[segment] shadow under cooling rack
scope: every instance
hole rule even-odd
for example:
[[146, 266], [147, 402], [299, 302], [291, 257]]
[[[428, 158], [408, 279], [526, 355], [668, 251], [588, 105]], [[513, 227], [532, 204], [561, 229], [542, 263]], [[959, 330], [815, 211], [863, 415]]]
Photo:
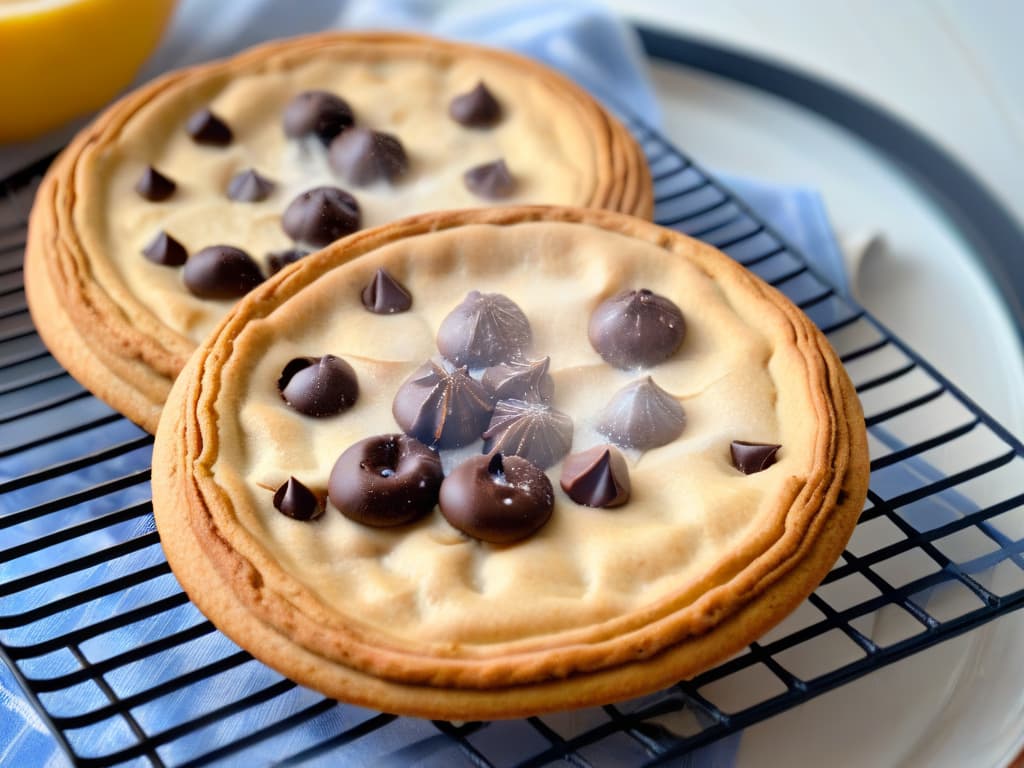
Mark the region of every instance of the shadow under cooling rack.
[[0, 395], [0, 652], [75, 764], [199, 765], [283, 762], [287, 766], [329, 756], [356, 764], [507, 765], [538, 766], [565, 759], [572, 765], [661, 763], [1024, 605], [1024, 447], [856, 305], [830, 288], [794, 250], [713, 179], [646, 127], [630, 125], [646, 150], [656, 185], [656, 220], [715, 245], [783, 291], [821, 327], [841, 356], [859, 392], [867, 417], [872, 460], [871, 491], [861, 521], [845, 553], [817, 591], [779, 626], [727, 663], [656, 694], [619, 704], [520, 720], [455, 724], [396, 717], [330, 701], [279, 676], [226, 639], [191, 605], [168, 570], [152, 520], [149, 485], [151, 438], [84, 391], [47, 353], [27, 314], [21, 273], [27, 211], [42, 166], [0, 187]]

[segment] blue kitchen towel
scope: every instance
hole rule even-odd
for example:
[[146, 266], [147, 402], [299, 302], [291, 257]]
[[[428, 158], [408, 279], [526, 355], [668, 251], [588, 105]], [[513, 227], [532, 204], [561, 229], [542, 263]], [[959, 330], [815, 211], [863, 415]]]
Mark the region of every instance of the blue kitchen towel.
[[[346, 2], [342, 0], [305, 0], [302, 4], [278, 0], [238, 0], [229, 4], [214, 0], [182, 0], [167, 38], [142, 75], [145, 80], [167, 69], [227, 55], [267, 39], [337, 27], [408, 29], [514, 49], [563, 71], [612, 107], [628, 111], [656, 128], [661, 125], [661, 117], [636, 37], [607, 10], [596, 3], [550, 0], [495, 4], [402, 0]], [[724, 181], [806, 255], [842, 290], [847, 286], [841, 256], [819, 196], [811, 189], [767, 185], [741, 178], [729, 178]], [[65, 761], [47, 730], [21, 694], [9, 670], [0, 663], [0, 766], [61, 766]], [[687, 766], [731, 766], [741, 735], [716, 742], [686, 758]], [[0, 513], [31, 505], [29, 499], [18, 493], [0, 501]], [[350, 745], [351, 764], [359, 764], [358, 743]], [[268, 740], [265, 755], [273, 755], [273, 740]]]

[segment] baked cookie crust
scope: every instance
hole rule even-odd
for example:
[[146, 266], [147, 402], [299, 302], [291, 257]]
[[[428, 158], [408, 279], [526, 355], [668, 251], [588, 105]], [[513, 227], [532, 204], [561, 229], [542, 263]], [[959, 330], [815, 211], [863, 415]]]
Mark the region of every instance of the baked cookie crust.
[[[304, 260], [246, 296], [192, 358], [168, 399], [154, 449], [154, 511], [168, 561], [192, 600], [232, 639], [284, 674], [329, 696], [391, 712], [445, 719], [501, 718], [606, 703], [642, 694], [706, 670], [760, 636], [797, 606], [832, 567], [852, 532], [867, 493], [868, 455], [862, 412], [849, 379], [824, 337], [785, 297], [709, 246], [626, 215], [571, 208], [526, 207], [427, 214], [357, 234]], [[305, 352], [342, 354], [359, 369], [367, 404], [319, 429], [275, 406], [264, 375], [305, 343], [346, 338], [329, 334], [342, 316], [324, 318], [324, 293], [341, 299], [383, 263], [425, 304], [448, 310], [446, 290], [499, 288], [521, 303], [552, 358], [557, 405], [577, 417], [576, 449], [585, 447], [587, 401], [574, 370], [601, 385], [593, 351], [560, 321], [557, 309], [542, 318], [544, 280], [578, 282], [582, 305], [591, 308], [620, 285], [665, 276], [661, 287], [679, 303], [692, 326], [677, 359], [649, 370], [686, 405], [691, 423], [675, 443], [632, 457], [634, 498], [619, 510], [592, 510], [558, 497], [552, 523], [525, 543], [502, 548], [475, 542], [448, 528], [439, 515], [385, 534], [356, 525], [329, 507], [320, 528], [285, 519], [269, 505], [274, 469], [323, 481], [317, 455], [330, 465], [339, 448], [323, 435], [363, 430], [380, 420], [372, 390], [419, 365], [418, 347], [364, 360], [355, 341], [348, 348]], [[783, 444], [782, 459], [766, 471], [746, 477], [729, 466], [722, 435], [741, 425]], [[564, 563], [580, 565], [582, 589], [562, 599], [575, 580]], [[682, 549], [660, 549], [649, 541], [671, 537]], [[413, 335], [402, 332], [376, 336], [376, 345]], [[480, 579], [465, 591], [467, 561]], [[314, 449], [290, 451], [300, 435]], [[524, 279], [508, 283], [506, 270]], [[717, 341], [734, 339], [723, 353]], [[402, 578], [415, 585], [411, 599]], [[373, 432], [393, 431], [388, 421]]]

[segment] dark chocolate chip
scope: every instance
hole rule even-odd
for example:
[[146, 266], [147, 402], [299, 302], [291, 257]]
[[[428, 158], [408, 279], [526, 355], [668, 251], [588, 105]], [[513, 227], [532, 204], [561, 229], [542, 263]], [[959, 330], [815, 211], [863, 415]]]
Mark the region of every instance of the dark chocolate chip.
[[243, 250], [228, 245], [215, 245], [202, 249], [186, 261], [182, 274], [185, 285], [192, 294], [200, 298], [209, 299], [227, 299], [241, 297], [264, 280], [258, 264]]
[[310, 251], [294, 248], [275, 252], [271, 252], [267, 254], [267, 259], [268, 271], [270, 275], [275, 274], [285, 267], [297, 261], [310, 253]]
[[191, 115], [186, 124], [186, 130], [190, 137], [198, 144], [221, 147], [229, 145], [233, 138], [232, 130], [223, 120], [206, 108]]
[[354, 116], [349, 104], [331, 92], [313, 90], [302, 92], [295, 96], [285, 108], [283, 119], [285, 134], [292, 138], [301, 138], [311, 134], [315, 135], [326, 145], [339, 134], [354, 124]]
[[414, 372], [400, 387], [394, 399], [392, 411], [397, 424], [408, 434], [428, 445], [443, 448], [452, 448], [465, 445], [478, 439], [486, 427], [492, 410], [492, 402], [481, 384], [470, 377], [465, 366], [451, 370], [432, 361], [428, 361]]
[[487, 429], [483, 434], [484, 441], [483, 452], [488, 453], [497, 451], [507, 456], [521, 456], [543, 469], [550, 467], [567, 454], [572, 444], [573, 426], [571, 417], [542, 403], [530, 403], [519, 400], [503, 400], [496, 404]]
[[345, 450], [334, 465], [329, 478], [329, 496], [332, 503], [347, 517], [362, 524], [378, 527], [390, 527], [408, 523], [430, 512], [436, 504], [443, 477], [441, 461], [437, 454], [413, 438], [398, 433], [364, 439]]
[[288, 405], [303, 414], [316, 417], [332, 416], [348, 409], [356, 402], [359, 392], [357, 376], [351, 365], [341, 358], [329, 354], [322, 357], [305, 357], [291, 360], [282, 371], [277, 383], [280, 394]]
[[254, 169], [248, 169], [237, 174], [230, 180], [227, 194], [230, 199], [241, 202], [256, 202], [263, 201], [271, 195], [275, 187], [274, 182], [261, 175]]
[[320, 517], [324, 511], [324, 504], [322, 499], [294, 477], [290, 477], [288, 481], [281, 485], [274, 494], [273, 501], [275, 508], [285, 515], [296, 520], [307, 521]]
[[328, 160], [331, 168], [350, 184], [364, 187], [381, 179], [393, 183], [407, 172], [409, 165], [408, 158], [400, 141], [393, 135], [364, 128], [354, 128], [344, 132], [332, 141], [329, 148]]
[[737, 441], [731, 441], [730, 450], [733, 463], [736, 468], [747, 475], [762, 471], [773, 465], [776, 461], [776, 454], [782, 445]]
[[317, 187], [299, 194], [287, 207], [282, 217], [282, 228], [293, 240], [319, 247], [326, 245], [357, 230], [360, 225], [360, 208], [355, 198], [347, 192], [335, 187]]
[[412, 307], [412, 294], [384, 268], [378, 268], [370, 282], [363, 289], [361, 293], [361, 300], [366, 309], [376, 314], [392, 314], [404, 312]]
[[686, 331], [686, 325], [680, 308], [670, 300], [646, 289], [624, 291], [604, 301], [594, 311], [589, 321], [588, 335], [593, 348], [611, 365], [624, 369], [652, 366], [664, 361], [680, 347]]
[[548, 402], [553, 398], [554, 382], [549, 372], [550, 358], [545, 356], [542, 360], [504, 363], [489, 367], [482, 373], [481, 382], [490, 393], [495, 401], [508, 399], [523, 400], [530, 402]]
[[453, 527], [474, 538], [497, 544], [508, 544], [524, 539], [537, 531], [550, 519], [554, 504], [554, 493], [550, 480], [541, 469], [523, 458], [515, 456], [504, 457], [501, 453], [470, 458], [457, 467], [442, 483], [439, 500], [441, 512]]
[[682, 433], [686, 422], [684, 411], [679, 402], [659, 386], [649, 376], [630, 384], [617, 392], [598, 418], [597, 430], [618, 446], [646, 450], [661, 446], [673, 441]]
[[472, 290], [463, 301], [444, 318], [437, 333], [437, 345], [441, 354], [458, 365], [468, 365], [475, 368], [495, 365], [520, 358], [533, 339], [530, 324], [522, 310], [508, 297], [495, 293], [486, 294]]
[[176, 190], [176, 183], [172, 180], [155, 169], [151, 166], [147, 166], [133, 188], [142, 197], [153, 202], [163, 201], [170, 197]]
[[467, 127], [489, 127], [497, 123], [501, 117], [501, 107], [491, 92], [481, 80], [472, 90], [454, 97], [449, 104], [449, 114], [453, 120]]
[[501, 199], [509, 197], [515, 192], [516, 183], [503, 158], [489, 163], [481, 164], [466, 171], [463, 175], [464, 184], [473, 194], [486, 199]]
[[141, 252], [149, 260], [157, 264], [168, 266], [180, 266], [186, 263], [188, 256], [187, 252], [183, 245], [164, 231], [161, 231]]
[[600, 445], [588, 450], [570, 455], [564, 462], [560, 480], [561, 487], [572, 500], [578, 504], [592, 507], [605, 508], [621, 506], [629, 500], [631, 489], [628, 466], [623, 456], [615, 447], [608, 445]]

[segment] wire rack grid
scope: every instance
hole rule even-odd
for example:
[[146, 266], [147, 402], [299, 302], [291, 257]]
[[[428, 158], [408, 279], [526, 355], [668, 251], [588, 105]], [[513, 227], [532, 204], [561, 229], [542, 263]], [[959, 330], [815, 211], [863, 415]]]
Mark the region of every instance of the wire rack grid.
[[343, 758], [350, 764], [517, 766], [663, 763], [1024, 605], [1024, 446], [881, 325], [819, 277], [805, 259], [721, 185], [657, 134], [634, 120], [630, 127], [645, 148], [655, 183], [657, 221], [717, 246], [787, 294], [824, 330], [854, 379], [865, 410], [872, 458], [871, 491], [854, 537], [821, 586], [796, 612], [748, 649], [716, 668], [653, 695], [619, 704], [512, 721], [452, 723], [397, 717], [328, 700], [274, 673], [226, 639], [192, 606], [169, 572], [152, 519], [149, 489], [151, 438], [82, 389], [46, 351], [27, 314], [22, 275], [26, 215], [44, 163], [2, 183], [0, 217], [0, 653], [74, 765], [304, 764]]

